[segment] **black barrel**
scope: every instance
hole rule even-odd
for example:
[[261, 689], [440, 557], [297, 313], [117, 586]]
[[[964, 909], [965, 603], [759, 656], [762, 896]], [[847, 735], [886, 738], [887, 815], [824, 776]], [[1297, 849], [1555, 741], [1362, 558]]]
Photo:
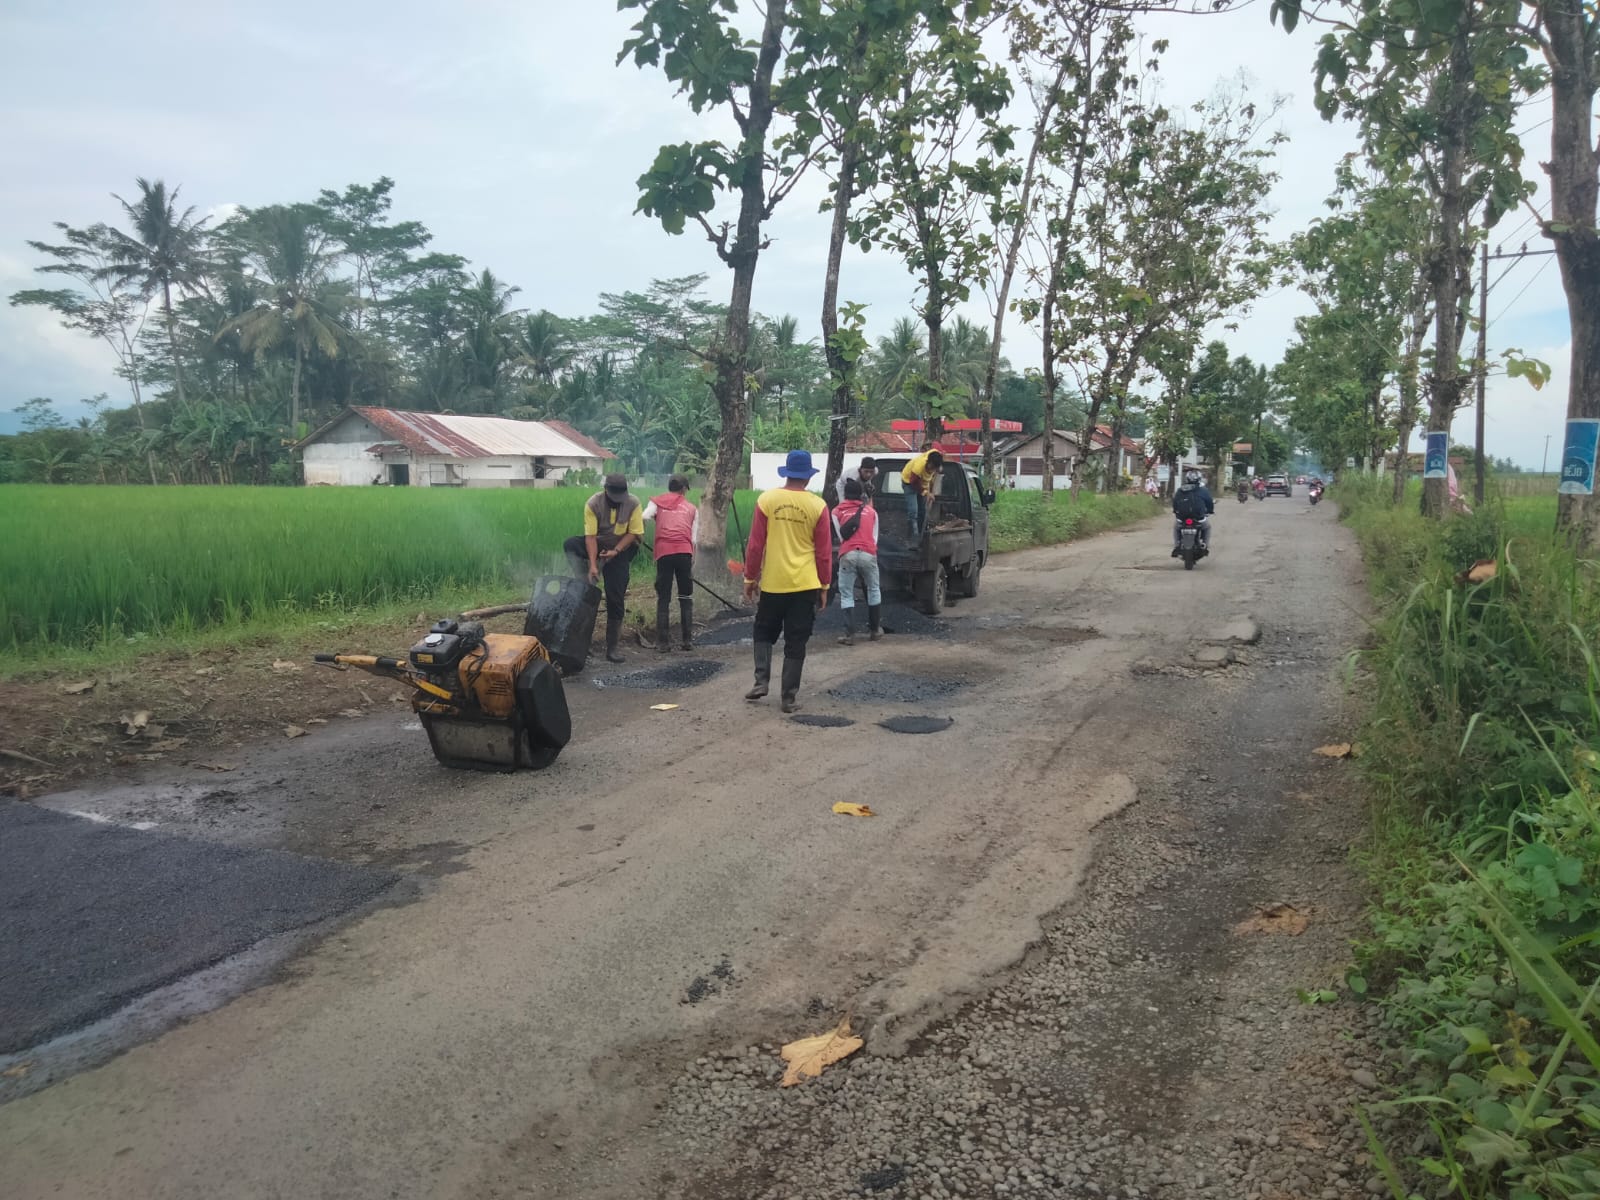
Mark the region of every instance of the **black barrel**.
[[588, 656], [602, 599], [602, 591], [585, 580], [568, 576], [544, 576], [536, 580], [528, 606], [523, 634], [539, 638], [564, 675], [573, 675], [582, 670]]
[[561, 680], [553, 666], [542, 660], [536, 660], [525, 669], [516, 681], [516, 700], [521, 719], [522, 731], [527, 743], [521, 764], [538, 769], [548, 766], [571, 738], [571, 722]]

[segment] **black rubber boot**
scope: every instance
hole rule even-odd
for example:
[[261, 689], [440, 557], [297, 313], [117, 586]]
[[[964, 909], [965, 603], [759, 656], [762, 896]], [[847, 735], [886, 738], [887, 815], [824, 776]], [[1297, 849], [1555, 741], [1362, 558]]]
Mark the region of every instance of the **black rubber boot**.
[[772, 643], [756, 642], [754, 646], [755, 680], [754, 685], [746, 694], [745, 698], [750, 701], [757, 701], [765, 698], [768, 694], [770, 681], [772, 656], [774, 647]]
[[875, 641], [881, 639], [884, 635], [881, 622], [881, 604], [868, 606], [869, 628], [869, 640]]
[[671, 650], [670, 639], [670, 605], [668, 600], [658, 600], [656, 612], [656, 650], [660, 653], [667, 653]]
[[693, 636], [693, 600], [680, 598], [679, 603], [679, 608], [681, 631], [681, 648], [685, 651], [690, 651], [694, 649]]
[[785, 713], [793, 713], [800, 707], [797, 696], [803, 670], [804, 660], [785, 657], [782, 664], [781, 687], [781, 711]]
[[621, 663], [625, 661], [624, 656], [619, 653], [618, 646], [623, 625], [623, 618], [608, 618], [606, 629], [606, 660], [613, 663]]
[[854, 620], [853, 615], [854, 611], [853, 607], [842, 609], [845, 625], [845, 633], [837, 641], [843, 645], [854, 645]]

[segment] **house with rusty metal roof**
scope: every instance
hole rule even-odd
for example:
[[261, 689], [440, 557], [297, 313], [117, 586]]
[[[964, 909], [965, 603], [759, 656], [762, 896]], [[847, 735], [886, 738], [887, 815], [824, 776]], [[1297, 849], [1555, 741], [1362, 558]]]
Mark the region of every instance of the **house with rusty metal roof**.
[[478, 487], [554, 487], [570, 472], [585, 469], [602, 472], [615, 455], [565, 422], [515, 420], [501, 417], [442, 414], [359, 406], [349, 408], [299, 442], [306, 485], [372, 485]]

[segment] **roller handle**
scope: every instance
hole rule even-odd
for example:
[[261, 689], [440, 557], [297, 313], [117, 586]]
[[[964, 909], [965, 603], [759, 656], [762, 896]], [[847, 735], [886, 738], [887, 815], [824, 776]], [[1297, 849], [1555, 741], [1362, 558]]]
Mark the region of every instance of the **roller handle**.
[[385, 656], [359, 655], [314, 654], [313, 661], [320, 663], [329, 663], [360, 667], [370, 667], [385, 670], [403, 670], [407, 666], [404, 661]]

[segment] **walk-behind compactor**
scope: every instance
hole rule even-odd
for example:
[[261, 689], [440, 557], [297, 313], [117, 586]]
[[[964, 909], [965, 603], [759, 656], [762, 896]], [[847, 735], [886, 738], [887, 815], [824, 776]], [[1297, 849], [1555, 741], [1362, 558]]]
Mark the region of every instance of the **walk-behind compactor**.
[[438, 620], [404, 659], [367, 655], [317, 654], [317, 662], [355, 668], [398, 681], [412, 689], [411, 702], [439, 762], [447, 767], [499, 771], [547, 768], [571, 738], [571, 723], [562, 683], [544, 643], [537, 636], [487, 633], [480, 622], [459, 619]]

